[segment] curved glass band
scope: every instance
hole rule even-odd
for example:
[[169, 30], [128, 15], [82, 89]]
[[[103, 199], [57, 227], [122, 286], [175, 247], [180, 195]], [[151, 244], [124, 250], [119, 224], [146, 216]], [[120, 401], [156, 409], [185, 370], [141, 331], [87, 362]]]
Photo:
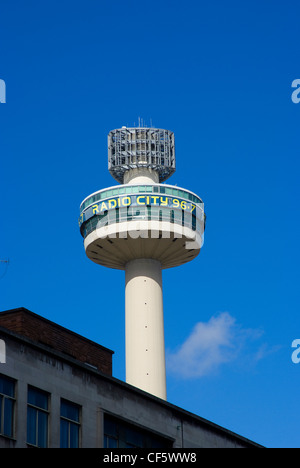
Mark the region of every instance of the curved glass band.
[[105, 211], [100, 214], [96, 214], [81, 224], [80, 229], [81, 234], [84, 238], [93, 231], [98, 228], [118, 223], [132, 221], [163, 221], [190, 228], [194, 231], [204, 232], [205, 226], [205, 215], [202, 209], [198, 209], [193, 212], [176, 209], [170, 207], [154, 206], [128, 206]]
[[101, 190], [95, 193], [83, 201], [80, 206], [80, 214], [88, 207], [94, 203], [111, 197], [116, 197], [122, 195], [138, 195], [143, 193], [146, 194], [155, 194], [170, 195], [174, 197], [177, 197], [196, 204], [201, 204], [204, 202], [194, 194], [188, 191], [182, 189], [175, 186], [161, 185], [124, 185], [120, 186], [116, 186]]

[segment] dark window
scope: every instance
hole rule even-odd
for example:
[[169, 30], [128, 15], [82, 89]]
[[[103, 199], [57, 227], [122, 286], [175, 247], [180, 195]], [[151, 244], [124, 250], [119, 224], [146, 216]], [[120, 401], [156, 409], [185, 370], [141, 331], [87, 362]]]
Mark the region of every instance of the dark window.
[[104, 448], [157, 448], [172, 447], [172, 441], [151, 432], [115, 418], [105, 415], [104, 420]]
[[193, 212], [192, 217], [192, 229], [195, 230], [196, 230], [196, 223], [197, 225], [196, 220], [196, 216]]
[[13, 380], [3, 376], [0, 376], [0, 434], [11, 437], [13, 436], [13, 426], [14, 414], [15, 392], [15, 384]]
[[29, 386], [28, 391], [27, 421], [27, 443], [34, 446], [44, 448], [48, 446], [48, 394], [45, 392], [35, 388]]
[[127, 208], [127, 221], [131, 221], [133, 219], [132, 212], [132, 208], [133, 207], [129, 206]]
[[80, 417], [80, 407], [73, 403], [69, 402], [65, 400], [61, 400], [61, 408], [60, 431], [60, 448], [79, 448]]

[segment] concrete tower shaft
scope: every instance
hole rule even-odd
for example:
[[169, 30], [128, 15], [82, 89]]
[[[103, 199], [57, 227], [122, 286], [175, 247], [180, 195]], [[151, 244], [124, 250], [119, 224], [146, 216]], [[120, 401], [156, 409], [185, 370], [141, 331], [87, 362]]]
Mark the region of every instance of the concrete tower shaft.
[[162, 282], [162, 274], [160, 262], [150, 259], [138, 259], [130, 261], [126, 266], [125, 272], [125, 308], [126, 314], [125, 318], [126, 328], [126, 382], [143, 389], [151, 389], [151, 393], [160, 397], [166, 400], [165, 357], [164, 334], [163, 305]]
[[103, 189], [90, 195], [81, 203], [79, 223], [81, 233], [83, 237], [86, 254], [92, 261], [100, 265], [125, 271], [126, 347], [126, 382], [166, 400], [166, 389], [162, 287], [162, 270], [181, 265], [192, 260], [198, 255], [203, 244], [205, 223], [204, 205], [201, 199], [194, 193], [179, 187], [161, 183], [175, 171], [175, 155], [174, 134], [167, 130], [151, 128], [129, 128], [123, 127], [110, 132], [108, 136], [108, 165], [111, 175], [122, 184]]

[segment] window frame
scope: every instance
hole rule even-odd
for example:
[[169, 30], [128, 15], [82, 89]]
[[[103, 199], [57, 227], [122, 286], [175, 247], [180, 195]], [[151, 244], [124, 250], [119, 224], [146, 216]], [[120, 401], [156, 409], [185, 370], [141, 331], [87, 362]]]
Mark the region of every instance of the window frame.
[[155, 448], [153, 449], [162, 448], [169, 448], [173, 447], [174, 439], [172, 439], [149, 429], [150, 428], [145, 428], [132, 422], [107, 412], [105, 411], [103, 421], [103, 449], [109, 449], [116, 448], [120, 449], [131, 448]]
[[[16, 393], [16, 381], [6, 375], [0, 374], [0, 379], [10, 382], [13, 386], [13, 396], [3, 392], [0, 392], [0, 436], [11, 438], [14, 438], [15, 430], [15, 415]], [[9, 434], [5, 432], [5, 424], [7, 408], [6, 407], [6, 403], [8, 400], [11, 404], [11, 409], [9, 409], [9, 417], [11, 430]]]
[[[28, 446], [39, 448], [48, 448], [49, 444], [49, 422], [50, 408], [49, 410], [50, 404], [50, 395], [48, 392], [34, 386], [28, 385], [27, 394], [27, 429], [26, 442]], [[44, 395], [47, 399], [47, 409], [41, 407], [29, 402], [29, 394], [30, 390], [37, 392]], [[40, 444], [39, 435], [39, 427], [41, 423], [39, 416], [39, 414], [46, 415], [46, 442], [45, 446]], [[36, 443], [29, 441], [29, 408], [35, 410], [35, 434], [34, 438]]]
[[[81, 446], [81, 419], [82, 409], [81, 405], [78, 404], [70, 401], [64, 398], [61, 398], [60, 403], [60, 448], [80, 448]], [[78, 409], [78, 421], [75, 420], [67, 417], [67, 416], [62, 415], [62, 404], [70, 405], [68, 406], [71, 407]], [[67, 447], [62, 447], [62, 442], [61, 438], [62, 434], [62, 421], [67, 422], [68, 426], [67, 425], [68, 435]], [[78, 446], [76, 447], [71, 447], [71, 425], [78, 428]]]

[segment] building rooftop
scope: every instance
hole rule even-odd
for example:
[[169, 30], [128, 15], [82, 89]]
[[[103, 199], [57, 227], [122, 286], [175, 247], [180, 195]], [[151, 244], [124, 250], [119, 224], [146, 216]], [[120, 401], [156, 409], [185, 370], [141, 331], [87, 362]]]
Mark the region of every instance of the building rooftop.
[[112, 376], [112, 359], [113, 351], [98, 344], [47, 319], [40, 316], [23, 307], [0, 312], [0, 326], [26, 337], [35, 342], [43, 344], [53, 349], [63, 353], [81, 362], [94, 367], [105, 374]]
[[[196, 431], [197, 437], [208, 437], [204, 445], [210, 446], [211, 442], [218, 445], [242, 447], [263, 447], [258, 444], [229, 430], [120, 380], [112, 377], [112, 357], [113, 351], [34, 313], [24, 307], [0, 312], [0, 337], [5, 339], [11, 354], [8, 375], [14, 379], [18, 379], [18, 369], [33, 378], [28, 368], [33, 365], [36, 370], [34, 379], [41, 380], [45, 389], [50, 391], [51, 385], [57, 391], [69, 392], [74, 393], [87, 405], [92, 398], [95, 383], [97, 396], [95, 402], [99, 405], [98, 398], [101, 403], [104, 414], [110, 414], [139, 425], [145, 429], [149, 424], [155, 428], [157, 418], [172, 418], [165, 423], [170, 435], [166, 432], [165, 437], [172, 437], [172, 420], [176, 427], [177, 420], [191, 428], [185, 430], [185, 439]], [[50, 366], [44, 376], [41, 370], [43, 366], [40, 356], [47, 355], [53, 360], [46, 359], [44, 363], [64, 361], [67, 366]], [[11, 344], [11, 340], [20, 343], [22, 349], [31, 348], [33, 353], [25, 355], [23, 351], [15, 356], [18, 362], [13, 363], [14, 348]], [[68, 386], [68, 373], [66, 369], [68, 365], [75, 370], [72, 374], [72, 391]], [[82, 377], [84, 386], [80, 392], [74, 379], [79, 381]], [[83, 374], [90, 375], [90, 379], [83, 378]], [[157, 423], [158, 428], [161, 433], [161, 423]], [[36, 353], [37, 362], [32, 361]], [[87, 393], [86, 382], [90, 382]], [[82, 444], [93, 444], [88, 440]], [[150, 417], [153, 413], [153, 422]], [[20, 440], [19, 446], [23, 446]]]

